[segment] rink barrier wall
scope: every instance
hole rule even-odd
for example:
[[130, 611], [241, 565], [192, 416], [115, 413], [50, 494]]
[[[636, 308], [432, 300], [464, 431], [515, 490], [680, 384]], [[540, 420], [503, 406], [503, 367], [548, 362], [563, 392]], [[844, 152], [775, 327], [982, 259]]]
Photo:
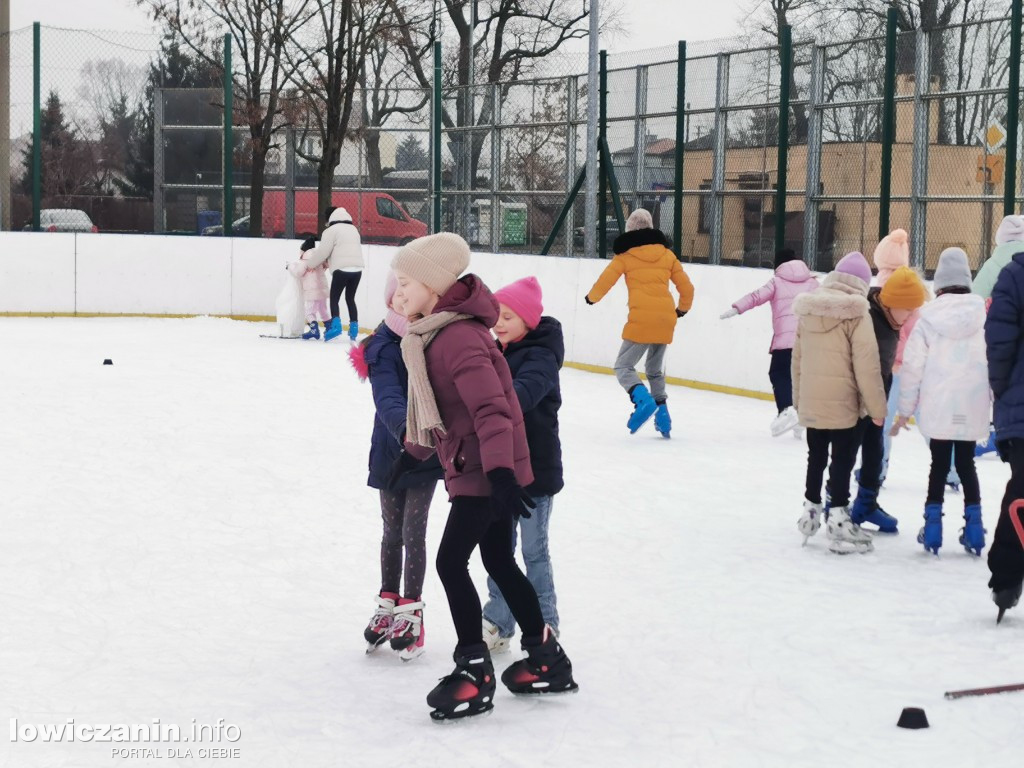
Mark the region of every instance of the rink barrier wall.
[[[276, 298], [286, 278], [285, 265], [299, 256], [299, 241], [138, 235], [0, 232], [0, 315], [67, 317], [188, 317], [201, 315], [273, 322]], [[666, 356], [666, 378], [672, 384], [770, 400], [769, 349], [772, 334], [770, 310], [765, 307], [724, 322], [718, 316], [747, 293], [761, 286], [772, 276], [770, 270], [688, 264], [683, 266], [696, 287], [694, 308], [678, 322], [674, 340]], [[471, 269], [495, 289], [527, 275], [536, 276], [544, 289], [545, 313], [562, 321], [568, 366], [610, 374], [619, 349], [627, 311], [627, 293], [622, 279], [597, 306], [587, 306], [583, 298], [609, 262], [600, 260], [516, 254], [474, 253]], [[366, 266], [357, 296], [362, 329], [371, 330], [383, 317], [384, 281], [396, 248], [370, 245], [363, 247]]]

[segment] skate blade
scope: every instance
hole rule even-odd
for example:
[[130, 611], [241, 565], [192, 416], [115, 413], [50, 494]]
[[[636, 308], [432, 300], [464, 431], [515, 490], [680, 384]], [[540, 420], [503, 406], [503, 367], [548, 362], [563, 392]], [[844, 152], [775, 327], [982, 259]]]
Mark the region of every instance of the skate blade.
[[467, 711], [460, 713], [447, 714], [439, 710], [435, 710], [430, 713], [431, 720], [435, 723], [443, 725], [454, 725], [481, 718], [489, 717], [493, 711], [493, 703], [488, 703], [484, 708], [474, 711]]
[[374, 643], [367, 641], [366, 655], [370, 655], [374, 653], [386, 643], [386, 638], [382, 638], [378, 643]]
[[1003, 619], [1005, 615], [1007, 608], [999, 608], [997, 618], [997, 625], [999, 625]]
[[873, 544], [870, 542], [857, 542], [837, 541], [833, 540], [829, 546], [829, 551], [835, 554], [841, 555], [854, 554], [865, 554], [873, 551]]
[[579, 692], [579, 686], [574, 681], [567, 687], [554, 690], [546, 688], [515, 690], [509, 689], [513, 695], [523, 697], [552, 696], [571, 695]]
[[405, 663], [410, 662], [425, 654], [425, 648], [420, 647], [413, 649], [404, 649], [398, 653], [400, 659]]

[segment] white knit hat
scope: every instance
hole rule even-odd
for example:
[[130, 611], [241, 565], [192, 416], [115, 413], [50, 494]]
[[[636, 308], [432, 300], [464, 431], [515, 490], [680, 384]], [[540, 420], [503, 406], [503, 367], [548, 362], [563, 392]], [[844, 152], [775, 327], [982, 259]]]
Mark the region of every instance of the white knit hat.
[[967, 255], [965, 251], [956, 247], [944, 249], [940, 255], [934, 277], [933, 285], [937, 292], [952, 287], [959, 287], [972, 288], [971, 272]]
[[400, 248], [390, 265], [393, 270], [402, 272], [428, 287], [439, 296], [445, 294], [456, 282], [469, 265], [471, 254], [469, 244], [461, 237], [452, 233], [443, 232], [419, 238]]
[[626, 222], [625, 231], [630, 232], [642, 229], [653, 229], [653, 220], [650, 212], [642, 208], [638, 208], [631, 213]]
[[1024, 241], [1024, 217], [1016, 215], [1009, 215], [1004, 217], [998, 228], [996, 235], [996, 241], [997, 245], [1002, 245], [1011, 242], [1015, 242]]

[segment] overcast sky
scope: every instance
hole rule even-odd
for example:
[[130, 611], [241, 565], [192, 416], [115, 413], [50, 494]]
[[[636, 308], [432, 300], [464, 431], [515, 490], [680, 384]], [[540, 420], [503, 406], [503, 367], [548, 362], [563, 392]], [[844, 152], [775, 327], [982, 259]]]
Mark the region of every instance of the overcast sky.
[[[743, 11], [758, 0], [617, 0], [628, 7], [625, 23], [628, 33], [607, 42], [610, 50], [632, 50], [673, 44], [681, 39], [693, 41], [735, 36], [739, 31], [738, 23]], [[45, 25], [70, 28], [135, 31], [152, 30], [152, 23], [133, 0], [48, 0], [42, 4], [25, 0], [11, 0], [11, 27], [17, 29], [38, 21]]]

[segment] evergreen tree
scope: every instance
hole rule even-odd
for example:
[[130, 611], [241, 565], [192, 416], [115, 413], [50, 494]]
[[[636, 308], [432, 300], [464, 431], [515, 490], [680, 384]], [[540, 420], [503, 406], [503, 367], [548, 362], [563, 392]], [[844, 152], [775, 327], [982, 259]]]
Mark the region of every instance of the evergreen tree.
[[429, 168], [429, 157], [427, 152], [422, 146], [414, 134], [409, 133], [396, 150], [396, 171], [408, 171], [425, 170]]

